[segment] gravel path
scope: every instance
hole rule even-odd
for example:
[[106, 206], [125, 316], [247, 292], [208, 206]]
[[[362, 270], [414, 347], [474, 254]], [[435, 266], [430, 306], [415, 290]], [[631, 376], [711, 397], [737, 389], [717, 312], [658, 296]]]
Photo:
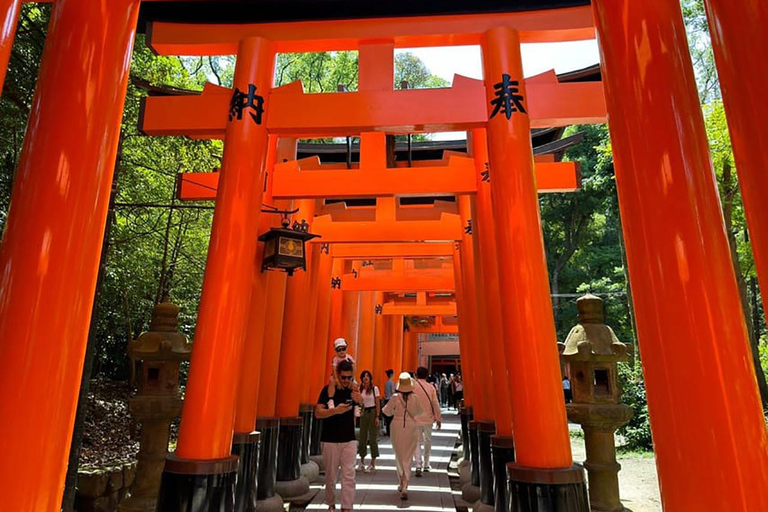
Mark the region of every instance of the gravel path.
[[[661, 512], [662, 510], [655, 460], [654, 456], [628, 455], [620, 455], [616, 458], [623, 468], [619, 473], [619, 480], [621, 500], [628, 512]], [[571, 437], [571, 442], [574, 460], [582, 464], [586, 456], [584, 439]]]

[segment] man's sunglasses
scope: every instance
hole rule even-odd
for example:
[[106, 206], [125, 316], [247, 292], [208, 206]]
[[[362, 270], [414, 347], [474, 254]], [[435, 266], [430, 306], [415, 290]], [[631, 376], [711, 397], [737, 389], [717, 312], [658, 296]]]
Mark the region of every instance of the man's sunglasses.
[[346, 351], [347, 347], [338, 347], [334, 349], [337, 352], [341, 352]]
[[348, 376], [340, 375], [339, 378], [340, 380], [345, 381], [352, 380], [353, 378], [352, 376]]

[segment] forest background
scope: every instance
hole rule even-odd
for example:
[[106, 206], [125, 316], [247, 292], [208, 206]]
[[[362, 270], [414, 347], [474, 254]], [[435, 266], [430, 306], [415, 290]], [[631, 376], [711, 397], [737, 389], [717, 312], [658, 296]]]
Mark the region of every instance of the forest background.
[[[131, 370], [126, 345], [148, 327], [151, 307], [167, 293], [181, 308], [181, 331], [193, 338], [212, 217], [211, 210], [179, 208], [173, 196], [178, 172], [209, 172], [221, 165], [222, 141], [195, 140], [181, 137], [146, 137], [137, 131], [140, 100], [155, 86], [199, 91], [207, 80], [229, 87], [234, 71], [234, 57], [188, 58], [154, 56], [139, 35], [136, 41], [122, 129], [122, 141], [115, 177], [116, 192], [115, 207], [111, 213], [105, 273], [97, 301], [92, 332], [95, 354], [90, 376], [126, 381]], [[642, 374], [641, 351], [637, 346], [633, 325], [631, 293], [627, 272], [609, 136], [606, 125], [568, 127], [566, 134], [584, 133], [582, 141], [567, 151], [565, 158], [581, 162], [584, 186], [578, 193], [540, 195], [540, 204], [558, 338], [562, 342], [576, 321], [576, 298], [588, 291], [605, 299], [607, 323], [613, 327], [620, 340], [635, 347], [632, 360], [620, 368], [626, 401], [635, 409], [635, 419], [621, 431], [630, 449], [652, 447]], [[710, 41], [702, 0], [681, 0], [687, 27], [725, 220], [757, 368], [764, 406], [768, 405], [768, 393], [763, 375], [768, 366], [768, 336], [765, 331], [765, 314], [760, 297]], [[4, 224], [10, 201], [11, 188], [30, 109], [51, 5], [24, 3], [8, 72], [0, 101], [0, 224]], [[329, 52], [312, 54], [281, 54], [277, 59], [276, 82], [279, 86], [301, 78], [307, 92], [335, 91], [341, 86], [352, 91], [357, 89], [357, 56], [355, 52]], [[449, 83], [432, 74], [416, 56], [407, 53], [396, 56], [395, 85], [407, 82], [409, 88], [444, 87]]]

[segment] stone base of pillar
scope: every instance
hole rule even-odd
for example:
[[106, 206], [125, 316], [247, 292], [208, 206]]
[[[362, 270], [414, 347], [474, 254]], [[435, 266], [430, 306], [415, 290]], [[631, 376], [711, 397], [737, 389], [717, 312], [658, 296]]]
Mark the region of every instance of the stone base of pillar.
[[320, 473], [318, 465], [314, 461], [310, 461], [301, 465], [300, 470], [301, 476], [305, 477], [311, 483], [319, 481], [319, 477]]
[[262, 500], [257, 501], [256, 508], [257, 512], [285, 512], [283, 499], [280, 495], [275, 494], [269, 498]]
[[[300, 478], [301, 452], [303, 421], [302, 417], [286, 417], [280, 419], [278, 455], [277, 458], [277, 482], [288, 482], [296, 480]], [[276, 491], [284, 497], [286, 499], [286, 495]]]
[[310, 460], [315, 463], [318, 467], [319, 473], [322, 474], [325, 472], [324, 462], [323, 457], [322, 455], [310, 455]]
[[293, 499], [306, 495], [309, 491], [309, 482], [307, 478], [302, 476], [297, 479], [289, 481], [277, 481], [275, 487], [276, 493], [283, 497], [284, 501], [290, 501]]
[[315, 406], [308, 404], [300, 404], [299, 414], [302, 419], [302, 440], [300, 454], [300, 463], [305, 464], [309, 462], [310, 451], [311, 433]]
[[507, 483], [507, 464], [514, 462], [515, 458], [514, 445], [514, 438], [505, 436], [491, 436], [491, 446], [494, 482], [494, 503], [497, 510], [508, 512]]
[[494, 478], [491, 448], [491, 438], [495, 433], [495, 424], [492, 422], [477, 422], [479, 461], [480, 485], [481, 495], [480, 499], [484, 504], [494, 506]]
[[482, 502], [482, 500], [477, 500], [472, 506], [472, 512], [495, 512], [495, 506], [487, 504]]
[[235, 499], [235, 512], [256, 512], [257, 492], [259, 447], [260, 435], [258, 432], [245, 433], [239, 433], [235, 432], [233, 439], [232, 454], [238, 456], [240, 460], [237, 475], [237, 481]]
[[163, 512], [188, 512], [193, 505], [200, 510], [218, 510], [229, 512], [234, 510], [234, 501], [238, 464], [238, 456], [231, 456], [226, 458], [213, 460], [192, 460], [180, 459], [170, 454], [166, 459], [161, 481], [160, 492], [157, 505], [157, 510]]
[[260, 434], [260, 446], [258, 468], [257, 496], [260, 503], [268, 500], [275, 496], [275, 488], [277, 472], [277, 457], [279, 437], [279, 418], [257, 418], [256, 427]]
[[459, 478], [459, 483], [462, 487], [466, 484], [471, 482], [471, 471], [470, 462], [467, 460], [461, 463], [458, 468]]
[[466, 483], [462, 488], [462, 500], [468, 503], [474, 503], [480, 500], [480, 487], [476, 486], [471, 483]]
[[[473, 420], [468, 422], [470, 452], [471, 472], [471, 484], [479, 488], [480, 484], [480, 474], [479, 451], [478, 422]], [[471, 503], [475, 501], [464, 500]]]
[[312, 416], [312, 422], [310, 436], [310, 459], [314, 456], [322, 456], [322, 448], [320, 438], [322, 430], [322, 421], [314, 416], [314, 413]]
[[569, 468], [560, 468], [552, 469], [525, 467], [512, 463], [507, 465], [508, 484], [509, 512], [547, 512], [551, 511], [566, 512], [589, 512], [590, 508], [585, 480], [584, 468], [577, 464]]
[[469, 428], [468, 426], [469, 422], [473, 420], [473, 414], [472, 407], [464, 407], [460, 409], [461, 433], [463, 456], [465, 460], [470, 460], [470, 449]]

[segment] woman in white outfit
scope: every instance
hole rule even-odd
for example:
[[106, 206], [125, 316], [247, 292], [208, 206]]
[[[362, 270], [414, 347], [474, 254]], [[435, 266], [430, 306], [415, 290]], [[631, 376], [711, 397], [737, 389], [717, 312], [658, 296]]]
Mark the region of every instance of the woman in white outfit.
[[396, 459], [396, 466], [400, 484], [398, 488], [402, 499], [407, 499], [407, 489], [410, 478], [411, 466], [418, 440], [419, 426], [415, 418], [423, 412], [424, 406], [417, 395], [413, 395], [414, 381], [406, 371], [400, 374], [396, 393], [383, 409], [383, 414], [393, 417], [391, 423], [391, 439]]

